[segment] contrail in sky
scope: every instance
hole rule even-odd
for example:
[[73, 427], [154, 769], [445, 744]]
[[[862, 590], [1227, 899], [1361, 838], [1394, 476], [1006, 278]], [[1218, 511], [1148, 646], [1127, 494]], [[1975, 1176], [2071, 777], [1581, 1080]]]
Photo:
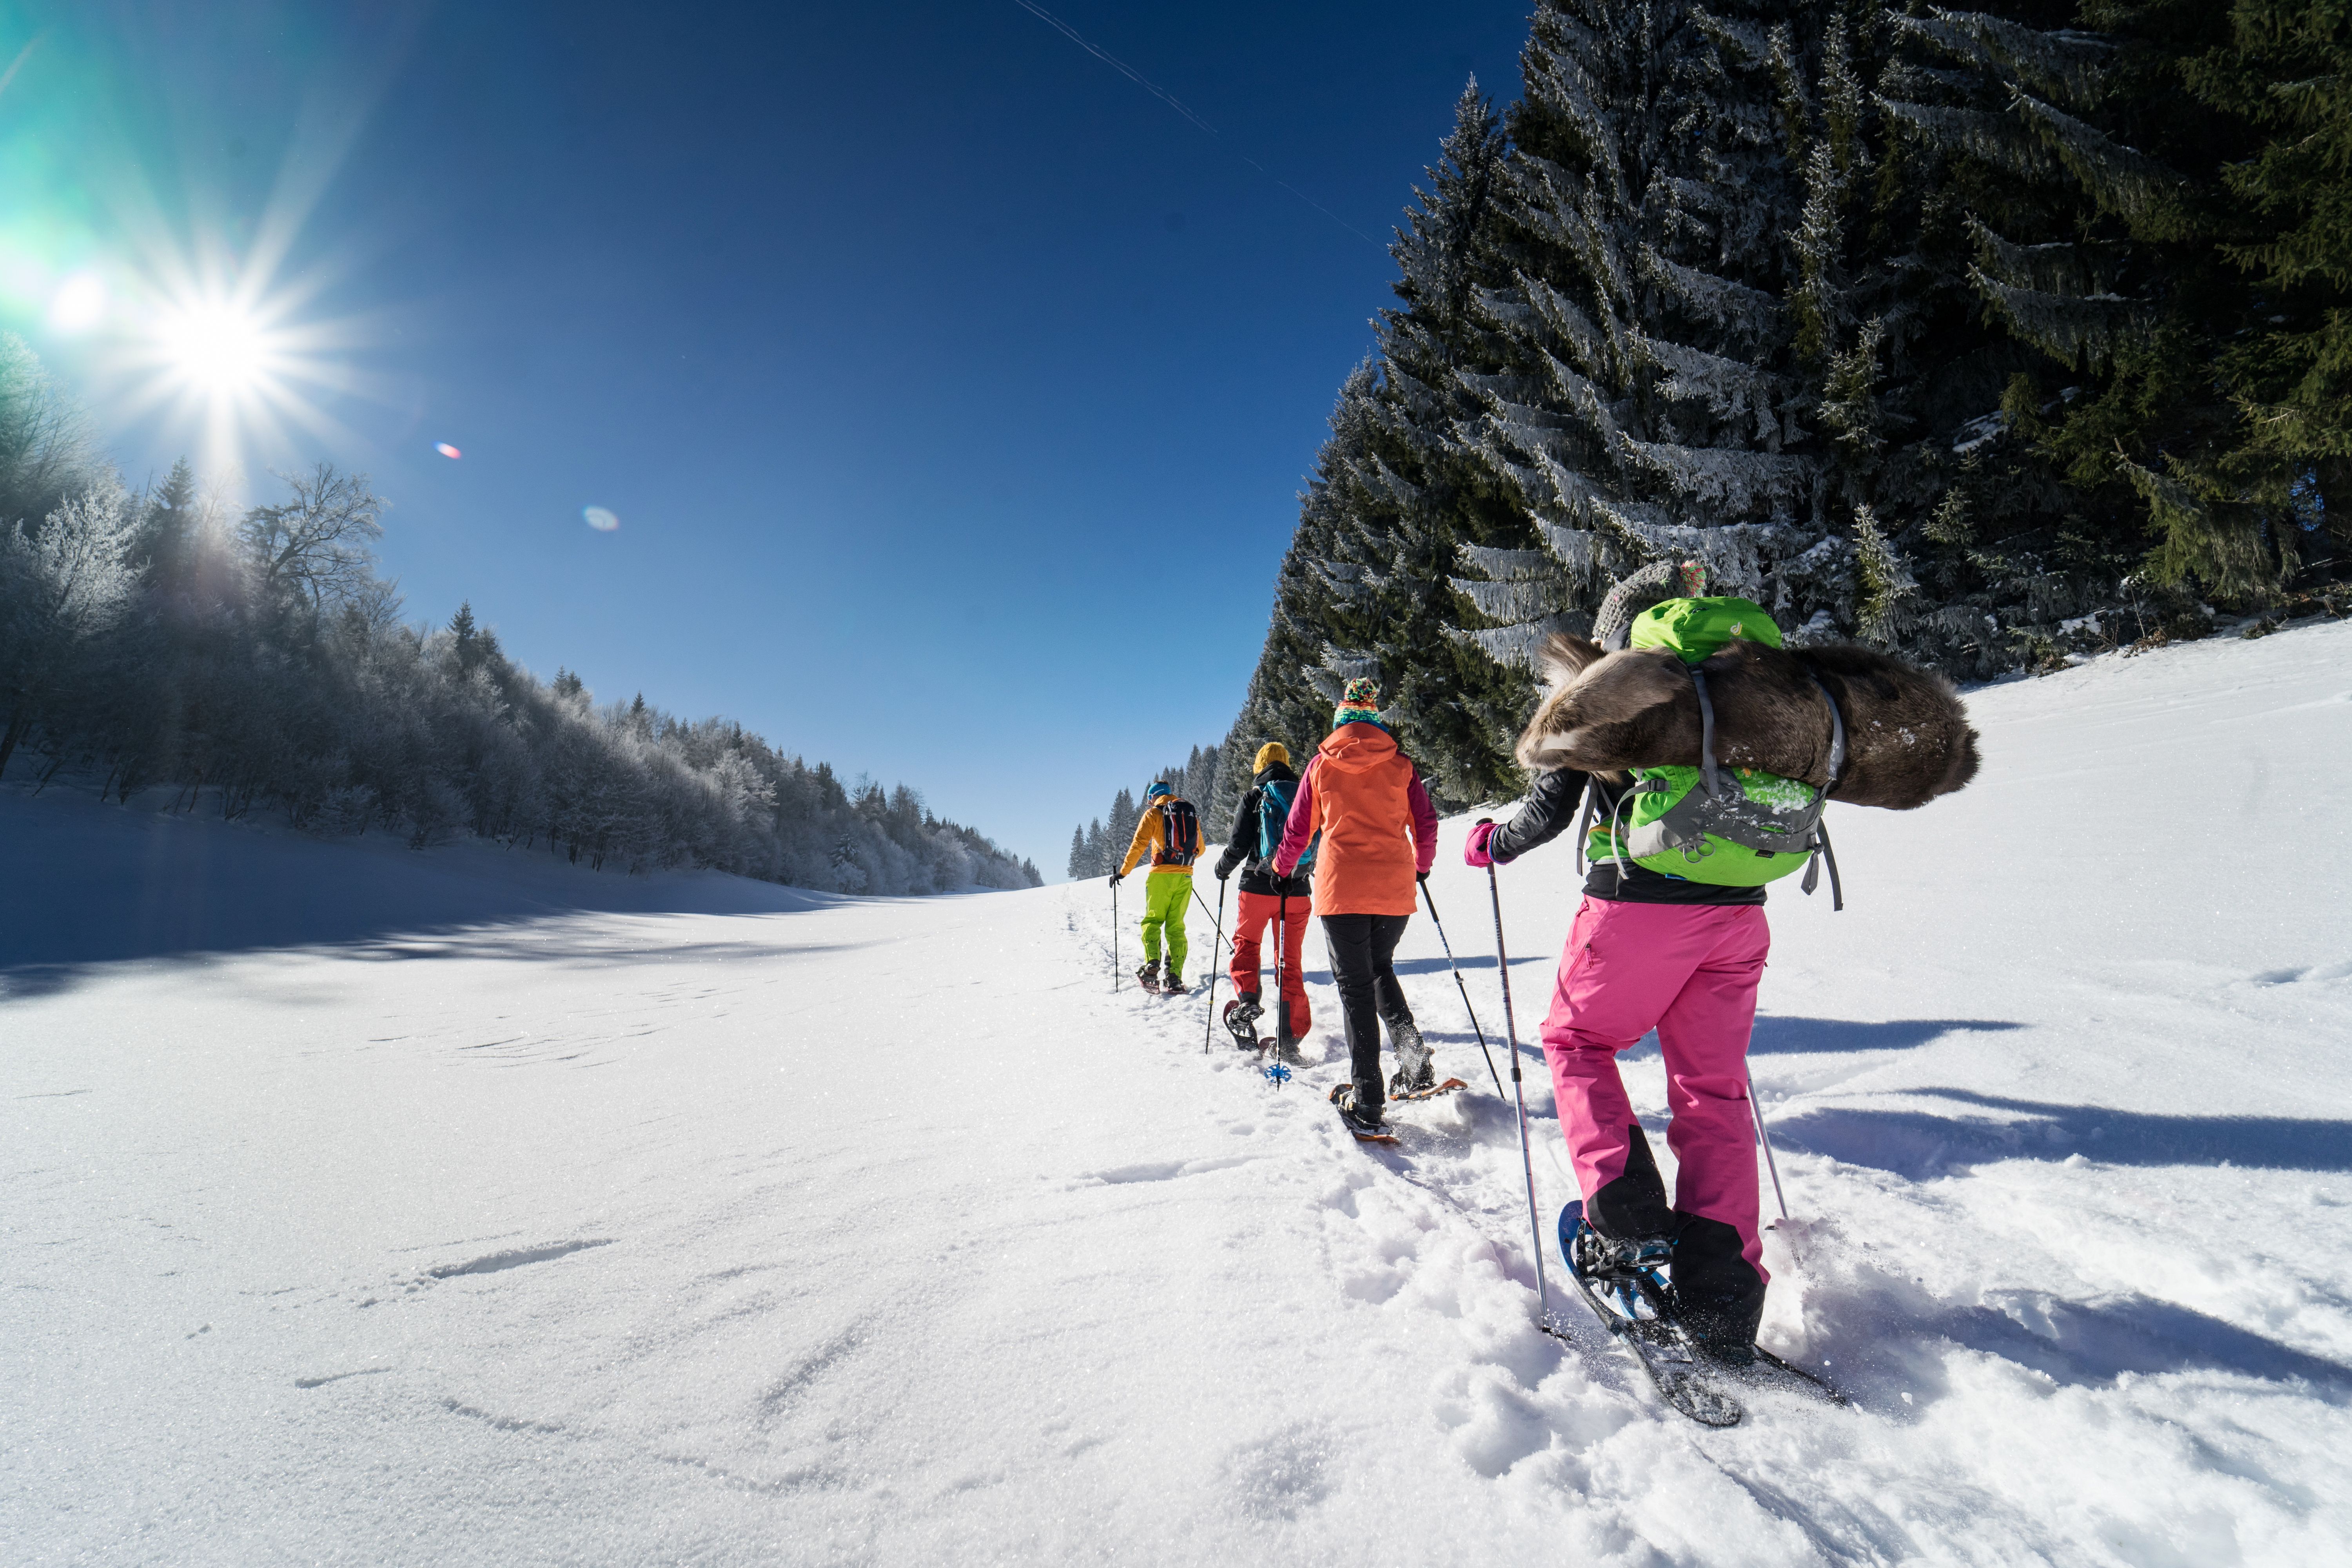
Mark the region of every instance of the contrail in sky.
[[5, 74], [0, 74], [0, 92], [4, 92], [40, 41], [41, 36], [37, 36], [27, 42], [9, 65]]
[[[1031, 0], [1013, 0], [1014, 4], [1046, 23], [1079, 47], [1150, 92], [1202, 132], [1222, 142], [1222, 134], [1181, 100]], [[1379, 247], [1379, 243], [1296, 187], [1274, 174], [1254, 158], [1234, 149], [1235, 154], [1255, 170], [1364, 242]]]

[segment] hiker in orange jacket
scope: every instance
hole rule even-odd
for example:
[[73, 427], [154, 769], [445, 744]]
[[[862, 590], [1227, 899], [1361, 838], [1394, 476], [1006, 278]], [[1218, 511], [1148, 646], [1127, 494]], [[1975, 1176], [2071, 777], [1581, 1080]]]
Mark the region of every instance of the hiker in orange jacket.
[[1350, 1055], [1351, 1082], [1336, 1087], [1331, 1099], [1353, 1131], [1379, 1131], [1385, 1098], [1380, 1068], [1381, 1025], [1384, 1023], [1401, 1062], [1395, 1086], [1400, 1091], [1430, 1088], [1434, 1082], [1433, 1055], [1422, 1040], [1394, 972], [1392, 955], [1416, 904], [1417, 883], [1433, 863], [1438, 817], [1413, 764], [1404, 757], [1380, 716], [1377, 688], [1368, 677], [1349, 680], [1334, 715], [1335, 726], [1306, 769], [1275, 861], [1277, 875], [1288, 875], [1319, 831], [1313, 907], [1324, 924]]

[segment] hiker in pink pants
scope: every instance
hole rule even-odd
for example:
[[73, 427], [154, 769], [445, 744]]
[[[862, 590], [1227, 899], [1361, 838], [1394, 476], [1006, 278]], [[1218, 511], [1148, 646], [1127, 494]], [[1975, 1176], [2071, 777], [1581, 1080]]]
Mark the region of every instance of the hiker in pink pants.
[[[1593, 866], [1567, 944], [1541, 1037], [1588, 1220], [1605, 1238], [1623, 1242], [1671, 1240], [1673, 1288], [1683, 1317], [1704, 1351], [1736, 1365], [1750, 1363], [1767, 1284], [1758, 1232], [1759, 1186], [1745, 1067], [1759, 983], [1770, 944], [1761, 887], [1724, 887], [1685, 880], [1630, 864]], [[1471, 866], [1507, 863], [1572, 826], [1589, 775], [1565, 769], [1541, 774], [1522, 809], [1507, 824], [1474, 826], [1465, 854]], [[1669, 1144], [1679, 1164], [1673, 1204], [1622, 1083], [1615, 1058], [1655, 1028], [1668, 1073]], [[1605, 822], [1622, 787], [1593, 776]]]

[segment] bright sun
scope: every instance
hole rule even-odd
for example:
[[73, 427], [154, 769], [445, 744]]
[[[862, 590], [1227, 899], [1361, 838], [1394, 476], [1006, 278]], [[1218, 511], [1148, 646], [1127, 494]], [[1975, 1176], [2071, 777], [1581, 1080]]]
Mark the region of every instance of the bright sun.
[[290, 287], [271, 288], [266, 276], [236, 277], [224, 267], [209, 269], [174, 259], [156, 267], [134, 304], [110, 312], [118, 323], [114, 363], [134, 387], [135, 405], [165, 408], [200, 432], [201, 462], [224, 473], [306, 444], [344, 444], [350, 437], [328, 411], [326, 398], [362, 388], [339, 352], [358, 340], [350, 323], [304, 320], [299, 310], [309, 295], [299, 280]]
[[204, 302], [183, 306], [163, 319], [157, 325], [158, 346], [173, 374], [195, 390], [217, 396], [235, 396], [257, 391], [271, 374], [273, 355], [269, 331], [250, 315], [229, 303]]

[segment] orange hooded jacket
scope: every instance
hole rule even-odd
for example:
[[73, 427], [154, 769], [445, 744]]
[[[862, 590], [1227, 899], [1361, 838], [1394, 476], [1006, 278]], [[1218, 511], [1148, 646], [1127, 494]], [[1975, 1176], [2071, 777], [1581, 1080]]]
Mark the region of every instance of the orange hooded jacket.
[[1439, 820], [1416, 771], [1384, 728], [1373, 722], [1341, 725], [1324, 740], [1303, 776], [1276, 859], [1276, 873], [1288, 876], [1318, 831], [1323, 834], [1314, 869], [1314, 911], [1318, 916], [1347, 913], [1412, 914], [1416, 907], [1416, 880], [1433, 862]]

